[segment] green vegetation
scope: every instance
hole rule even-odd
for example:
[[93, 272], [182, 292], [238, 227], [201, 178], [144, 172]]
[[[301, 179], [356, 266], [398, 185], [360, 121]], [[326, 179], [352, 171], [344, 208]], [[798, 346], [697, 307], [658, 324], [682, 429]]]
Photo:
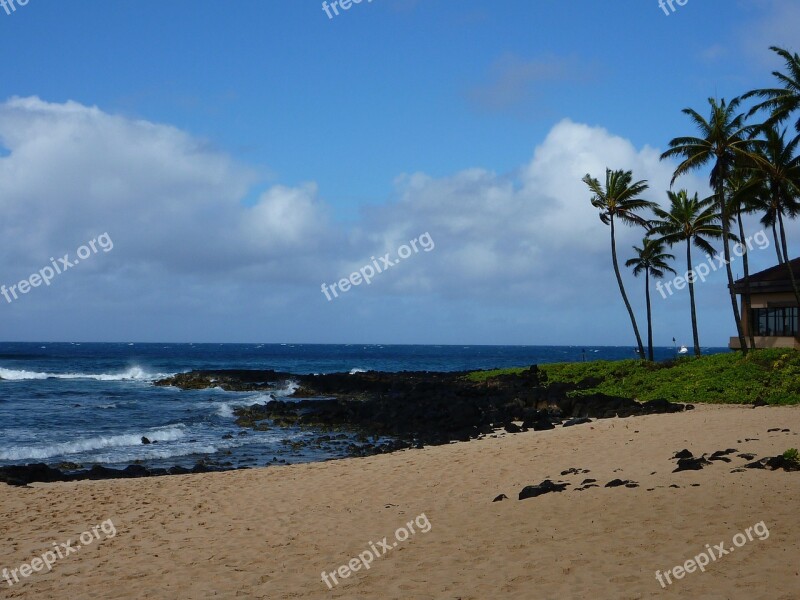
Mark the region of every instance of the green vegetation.
[[784, 460], [795, 465], [800, 466], [800, 454], [797, 449], [793, 448], [785, 451], [782, 456]]
[[[665, 363], [653, 363], [636, 360], [543, 364], [538, 368], [546, 374], [549, 383], [578, 383], [588, 379], [597, 379], [596, 383], [574, 393], [579, 394], [603, 393], [646, 401], [661, 398], [676, 402], [746, 404], [760, 400], [770, 404], [800, 404], [800, 352], [785, 349], [753, 350], [745, 356], [740, 353], [719, 354], [697, 358], [682, 358]], [[521, 373], [525, 368], [473, 372], [466, 376], [473, 382], [484, 382], [501, 375]]]
[[469, 381], [478, 382], [484, 382], [502, 375], [517, 375], [528, 369], [528, 367], [520, 367], [516, 368], [511, 368], [491, 370], [470, 372], [466, 377]]

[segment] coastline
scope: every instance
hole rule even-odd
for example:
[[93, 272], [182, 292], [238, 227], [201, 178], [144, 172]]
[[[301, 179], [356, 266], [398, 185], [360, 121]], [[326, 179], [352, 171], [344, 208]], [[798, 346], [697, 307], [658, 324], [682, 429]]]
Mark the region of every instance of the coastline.
[[[511, 433], [547, 430], [585, 424], [597, 419], [692, 410], [695, 406], [659, 398], [642, 402], [630, 397], [614, 396], [592, 390], [599, 380], [591, 377], [572, 382], [552, 382], [538, 365], [496, 375], [492, 371], [468, 372], [407, 371], [400, 373], [374, 371], [305, 375], [269, 370], [229, 370], [191, 371], [155, 381], [155, 389], [171, 388], [195, 393], [210, 389], [267, 394], [271, 401], [232, 408], [240, 436], [266, 431], [287, 432], [294, 430], [312, 434], [305, 440], [295, 441], [285, 437], [284, 442], [294, 449], [315, 448], [335, 456], [361, 457], [407, 449], [477, 439], [501, 430]], [[88, 468], [72, 462], [50, 465], [40, 462], [0, 467], [0, 481], [13, 485], [108, 479], [122, 479], [228, 470], [234, 468], [231, 462], [211, 462], [204, 459], [189, 469], [181, 467], [149, 468], [137, 462], [121, 469], [110, 469], [98, 464]], [[275, 389], [292, 389], [283, 401], [274, 398]], [[140, 437], [142, 447], [154, 443], [146, 437]], [[266, 466], [283, 462], [275, 456]], [[224, 438], [233, 439], [233, 433], [226, 433]]]
[[[284, 399], [294, 388], [277, 386], [265, 391], [226, 391], [216, 387], [191, 391], [151, 385], [157, 380], [177, 374], [206, 369], [272, 369], [289, 374], [424, 371], [451, 372], [581, 360], [581, 348], [538, 346], [388, 346], [245, 344], [201, 344], [1, 343], [0, 348], [3, 397], [0, 401], [0, 430], [5, 442], [0, 450], [0, 466], [45, 462], [51, 466], [74, 465], [88, 469], [95, 464], [120, 470], [132, 465], [153, 469], [193, 469], [198, 465], [216, 468], [254, 467], [276, 462], [296, 463], [347, 456], [349, 443], [365, 444], [357, 436], [316, 443], [314, 430], [302, 428], [243, 429], [235, 423], [234, 409]], [[612, 360], [630, 356], [630, 348], [590, 347], [587, 355], [596, 360]], [[142, 438], [155, 443], [143, 445]]]
[[[583, 426], [492, 437], [377, 456], [320, 463], [161, 478], [49, 484], [22, 488], [5, 487], [0, 506], [9, 545], [0, 567], [12, 568], [101, 521], [113, 518], [118, 534], [59, 562], [51, 572], [36, 573], [4, 591], [9, 598], [80, 597], [127, 598], [149, 597], [350, 598], [456, 598], [460, 599], [557, 597], [648, 598], [664, 593], [654, 574], [682, 563], [700, 551], [762, 520], [769, 528], [769, 539], [751, 542], [707, 568], [672, 583], [668, 592], [679, 598], [767, 597], [789, 600], [800, 586], [795, 557], [800, 549], [800, 525], [795, 516], [798, 473], [753, 469], [730, 472], [748, 462], [733, 455], [731, 463], [714, 462], [701, 470], [675, 472], [674, 453], [687, 447], [697, 456], [731, 448], [766, 458], [800, 445], [800, 407], [699, 406], [692, 412], [599, 420]], [[423, 512], [431, 522], [431, 531], [415, 537], [329, 590], [319, 573], [333, 570]], [[545, 479], [572, 483], [565, 491], [519, 501], [518, 492]], [[639, 488], [602, 486], [615, 478], [639, 482]], [[575, 491], [584, 478], [596, 478], [601, 487]], [[573, 467], [590, 473], [560, 475]], [[492, 503], [502, 493], [510, 500]]]

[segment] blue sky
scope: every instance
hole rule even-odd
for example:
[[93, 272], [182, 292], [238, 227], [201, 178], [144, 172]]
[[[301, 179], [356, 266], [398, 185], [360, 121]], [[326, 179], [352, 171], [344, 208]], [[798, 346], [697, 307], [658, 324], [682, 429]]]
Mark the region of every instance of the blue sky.
[[[0, 8], [0, 47], [5, 58], [0, 88], [0, 204], [3, 210], [0, 280], [9, 286], [105, 231], [115, 240], [114, 249], [9, 303], [0, 300], [3, 339], [22, 340], [631, 344], [631, 336], [608, 262], [607, 232], [594, 215], [579, 179], [587, 171], [600, 176], [605, 165], [628, 169], [651, 181], [654, 200], [663, 201], [671, 166], [656, 159], [671, 137], [692, 133], [681, 107], [703, 108], [707, 96], [730, 97], [770, 82], [771, 43], [797, 49], [800, 7], [788, 0], [690, 0], [667, 17], [654, 0], [619, 0], [614, 2], [367, 0], [330, 20], [317, 1], [212, 1], [31, 0], [8, 16]], [[319, 290], [427, 231], [437, 246], [329, 302]], [[724, 345], [733, 329], [720, 277], [699, 290], [703, 345]], [[656, 301], [656, 342], [690, 341], [687, 297]], [[627, 279], [643, 320], [639, 280]], [[705, 173], [680, 183], [703, 192]], [[622, 253], [642, 236], [631, 230], [621, 241]], [[773, 254], [752, 257], [757, 267], [770, 267]]]

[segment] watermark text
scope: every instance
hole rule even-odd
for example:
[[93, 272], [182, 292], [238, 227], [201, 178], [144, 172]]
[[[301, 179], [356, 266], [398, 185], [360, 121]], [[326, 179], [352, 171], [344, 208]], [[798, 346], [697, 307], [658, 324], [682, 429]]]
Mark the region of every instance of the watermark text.
[[4, 285], [0, 286], [0, 293], [6, 300], [8, 304], [19, 298], [18, 293], [23, 295], [29, 293], [32, 289], [42, 285], [49, 286], [56, 275], [59, 275], [76, 266], [81, 260], [85, 260], [98, 253], [100, 248], [107, 253], [113, 249], [114, 245], [108, 233], [104, 233], [76, 249], [77, 258], [71, 258], [69, 253], [58, 259], [50, 257], [50, 264], [17, 283], [9, 286]]
[[748, 542], [754, 540], [754, 533], [758, 540], [763, 541], [769, 537], [770, 533], [765, 523], [762, 521], [746, 529], [744, 533], [738, 533], [732, 537], [733, 546], [726, 547], [724, 540], [715, 545], [706, 544], [706, 550], [681, 565], [676, 566], [664, 572], [657, 570], [655, 576], [661, 587], [665, 588], [673, 583], [671, 576], [677, 580], [682, 579], [686, 574], [690, 574], [698, 570], [705, 572], [706, 566], [720, 559], [724, 556], [734, 552], [736, 548], [740, 548]]
[[[353, 4], [359, 4], [364, 0], [333, 0], [330, 4], [326, 1], [322, 1], [322, 9], [327, 15], [329, 19], [333, 19], [335, 16], [339, 16], [339, 9], [346, 11], [350, 9]], [[374, 0], [367, 0], [368, 4]]]
[[4, 568], [1, 575], [9, 587], [21, 582], [20, 577], [25, 579], [31, 576], [34, 572], [51, 571], [53, 566], [57, 561], [77, 552], [83, 547], [89, 546], [96, 540], [101, 540], [100, 532], [106, 535], [104, 539], [116, 537], [117, 532], [113, 521], [109, 519], [82, 533], [79, 537], [80, 544], [73, 546], [73, 542], [70, 538], [64, 543], [52, 543], [53, 549], [43, 552], [40, 557], [33, 558], [30, 562], [13, 569]]
[[[677, 292], [683, 290], [688, 283], [695, 283], [698, 279], [703, 283], [711, 273], [724, 267], [728, 263], [720, 253], [714, 256], [707, 256], [708, 260], [696, 266], [691, 270], [687, 271], [683, 276], [678, 276], [663, 285], [659, 280], [656, 284], [656, 288], [663, 299], [674, 294], [673, 286]], [[747, 237], [744, 243], [737, 242], [732, 249], [733, 256], [730, 261], [731, 264], [737, 257], [742, 257], [746, 252], [754, 250], [754, 241], [759, 250], [763, 250], [770, 246], [769, 239], [765, 231], [761, 230], [753, 236]]]
[[330, 572], [322, 572], [322, 580], [330, 589], [339, 584], [337, 576], [342, 579], [349, 578], [351, 574], [363, 568], [367, 570], [371, 568], [371, 563], [378, 557], [384, 556], [389, 551], [397, 547], [400, 542], [404, 542], [412, 535], [416, 534], [414, 524], [422, 534], [429, 532], [432, 526], [426, 515], [424, 512], [395, 531], [395, 541], [390, 543], [386, 537], [376, 543], [369, 542], [369, 548], [345, 564]]
[[395, 266], [419, 251], [429, 252], [435, 248], [435, 244], [430, 234], [427, 232], [396, 249], [399, 259], [392, 259], [390, 252], [378, 258], [371, 256], [371, 263], [364, 266], [349, 276], [329, 285], [324, 283], [320, 286], [328, 301], [339, 297], [339, 292], [344, 293], [348, 291], [353, 287], [358, 286], [362, 283], [370, 284], [375, 276]]
[[22, 7], [26, 6], [29, 2], [29, 0], [0, 0], [0, 8], [4, 9], [7, 15], [11, 15], [16, 11], [17, 7], [15, 3]]
[[675, 6], [682, 7], [688, 4], [688, 0], [659, 0], [658, 3], [659, 7], [664, 11], [665, 15], [669, 16], [670, 14], [675, 13], [677, 9]]

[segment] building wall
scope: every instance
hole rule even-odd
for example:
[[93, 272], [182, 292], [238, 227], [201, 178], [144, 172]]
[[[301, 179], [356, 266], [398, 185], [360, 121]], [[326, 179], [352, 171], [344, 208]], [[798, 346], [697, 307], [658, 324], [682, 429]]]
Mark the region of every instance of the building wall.
[[751, 298], [751, 308], [765, 308], [769, 307], [769, 303], [779, 303], [783, 305], [787, 305], [796, 306], [797, 304], [794, 294], [790, 292], [787, 293], [752, 294]]
[[[800, 349], [800, 343], [797, 338], [791, 337], [782, 337], [774, 336], [766, 337], [756, 336], [754, 339], [756, 344], [756, 348], [762, 349], [773, 348], [787, 348]], [[730, 337], [729, 348], [736, 350], [740, 349], [740, 345], [738, 337]], [[748, 334], [746, 333], [744, 338], [748, 339]]]
[[[751, 308], [768, 308], [775, 305], [792, 306], [797, 306], [796, 298], [792, 292], [785, 293], [765, 293], [760, 294], [756, 293], [751, 295]], [[794, 337], [768, 336], [755, 336], [756, 348], [791, 348], [800, 349], [800, 340]], [[750, 313], [744, 309], [744, 302], [742, 298], [741, 307], [741, 314], [743, 330], [746, 338], [749, 338], [750, 326]], [[729, 345], [730, 349], [740, 349], [740, 346], [738, 337], [731, 337]]]

